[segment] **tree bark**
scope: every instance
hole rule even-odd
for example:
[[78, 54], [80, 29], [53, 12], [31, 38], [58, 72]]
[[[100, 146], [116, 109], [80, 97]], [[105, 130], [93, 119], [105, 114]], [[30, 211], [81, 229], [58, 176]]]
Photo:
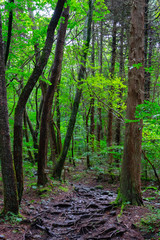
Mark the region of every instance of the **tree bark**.
[[52, 71], [50, 81], [52, 85], [48, 86], [47, 92], [45, 96], [42, 115], [41, 121], [40, 136], [38, 156], [38, 179], [37, 184], [40, 185], [45, 185], [47, 181], [47, 177], [45, 171], [46, 160], [47, 152], [46, 153], [47, 147], [47, 124], [50, 120], [51, 112], [53, 101], [54, 94], [61, 74], [62, 63], [63, 57], [63, 52], [65, 41], [66, 32], [68, 23], [69, 13], [69, 7], [68, 7], [64, 9], [62, 16], [65, 20], [62, 19], [60, 27], [58, 34], [56, 48], [55, 53], [55, 57]]
[[52, 47], [52, 46], [54, 39], [54, 33], [60, 17], [66, 0], [58, 0], [55, 10], [48, 27], [47, 34], [46, 42], [41, 55], [38, 62], [35, 67], [28, 81], [21, 94], [19, 99], [15, 110], [14, 123], [14, 159], [16, 174], [17, 179], [18, 191], [19, 200], [21, 203], [21, 200], [23, 192], [23, 176], [22, 155], [22, 129], [23, 113], [28, 99], [31, 93], [43, 70], [47, 63]]
[[78, 76], [78, 88], [76, 89], [76, 93], [74, 101], [71, 115], [66, 134], [64, 143], [61, 154], [55, 167], [53, 171], [53, 176], [56, 178], [60, 179], [61, 177], [61, 173], [63, 169], [65, 161], [68, 151], [74, 128], [78, 111], [80, 101], [81, 97], [82, 91], [81, 85], [83, 82], [86, 66], [87, 54], [89, 47], [90, 40], [91, 34], [92, 13], [92, 7], [93, 9], [92, 0], [89, 0], [89, 8], [88, 17], [87, 28], [84, 30], [86, 30], [84, 34], [84, 40], [83, 53], [80, 68]]
[[[27, 123], [26, 110], [24, 112], [24, 134], [26, 139], [26, 143], [29, 143], [29, 136], [27, 128]], [[29, 161], [33, 163], [34, 162], [33, 158], [32, 153], [29, 148], [27, 151], [28, 153]]]
[[[7, 42], [5, 54], [5, 67], [7, 64], [7, 62], [9, 54], [9, 50], [11, 41], [12, 31], [13, 16], [13, 11], [12, 8], [9, 12], [9, 16], [8, 27]], [[9, 3], [13, 3], [14, 5], [14, 0], [9, 0]]]
[[[101, 107], [98, 107], [97, 111], [98, 115], [97, 124], [97, 147], [99, 151], [100, 149], [100, 144], [102, 129], [102, 117], [101, 113], [102, 111]], [[102, 74], [102, 70], [103, 58], [103, 23], [101, 20], [100, 25], [100, 47], [99, 58], [99, 62], [100, 68], [99, 73]]]
[[59, 102], [60, 98], [60, 79], [61, 79], [60, 77], [57, 87], [57, 92], [56, 105], [57, 119], [56, 118], [57, 122], [57, 130], [58, 128], [57, 133], [57, 140], [58, 154], [60, 154], [61, 150], [61, 144], [60, 133], [59, 135], [60, 131], [61, 116], [60, 105], [60, 100]]
[[[113, 22], [112, 39], [112, 52], [111, 63], [111, 67], [110, 71], [111, 77], [112, 78], [114, 77], [115, 67], [116, 56], [116, 52], [117, 46], [116, 48], [117, 34], [117, 22], [115, 18], [115, 15], [114, 18]], [[112, 106], [112, 102], [110, 99], [108, 114], [108, 129], [107, 144], [108, 148], [112, 147], [113, 133], [112, 127], [113, 123], [113, 117]], [[109, 160], [108, 160], [110, 165], [113, 161], [113, 154], [109, 152], [108, 156]], [[112, 91], [112, 86], [111, 89]], [[110, 149], [109, 150], [110, 152]]]
[[18, 214], [19, 210], [18, 198], [16, 182], [16, 178], [14, 168], [12, 157], [10, 141], [9, 125], [8, 118], [7, 94], [6, 90], [5, 75], [5, 65], [3, 47], [2, 31], [1, 14], [0, 15], [0, 154], [1, 164], [2, 174], [3, 184], [4, 204], [3, 213], [6, 214], [7, 212], [11, 212], [15, 214]]
[[[120, 64], [119, 75], [121, 79], [122, 82], [124, 78], [124, 7], [122, 10], [121, 21], [121, 25], [120, 42], [120, 54], [119, 52], [120, 58]], [[116, 120], [116, 124], [115, 141], [117, 146], [120, 145], [121, 139], [121, 119], [119, 116]], [[122, 90], [120, 90], [120, 92], [119, 97], [122, 98]], [[121, 108], [121, 106], [119, 106], [119, 111]]]
[[[94, 118], [95, 112], [95, 103], [94, 105], [95, 100], [93, 94], [91, 94], [90, 107], [91, 105], [90, 116], [90, 139], [92, 152], [94, 152], [94, 142], [95, 126], [95, 122]], [[95, 76], [95, 49], [94, 44], [95, 46], [95, 25], [93, 20], [92, 25], [92, 53], [91, 57], [92, 65], [92, 76]]]
[[[145, 6], [144, 23], [144, 67], [147, 68], [148, 66], [148, 46], [149, 32], [148, 15], [148, 8], [149, 0], [145, 0]], [[148, 72], [145, 70], [144, 76], [145, 80], [144, 87], [145, 94], [144, 95], [145, 100], [149, 100], [150, 96], [150, 81]]]
[[[142, 121], [135, 122], [135, 116], [136, 106], [143, 103], [144, 96], [143, 91], [144, 93], [144, 6], [145, 0], [134, 0], [132, 5], [131, 18], [130, 42], [129, 61], [128, 83], [128, 90], [127, 111], [127, 115], [126, 117], [128, 121], [126, 124], [125, 134], [124, 153], [121, 172], [120, 191], [120, 197], [122, 202], [130, 202], [131, 204], [140, 205], [143, 203], [141, 193], [141, 182], [140, 173], [141, 157], [142, 149], [141, 151], [142, 133]], [[133, 67], [133, 64], [137, 64], [142, 63], [142, 67], [139, 68]]]

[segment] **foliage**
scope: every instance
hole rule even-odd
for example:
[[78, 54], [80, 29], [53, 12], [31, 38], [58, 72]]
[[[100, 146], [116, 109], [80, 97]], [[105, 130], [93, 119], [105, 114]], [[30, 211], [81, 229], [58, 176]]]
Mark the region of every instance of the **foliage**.
[[12, 224], [20, 223], [23, 219], [21, 215], [20, 214], [16, 215], [11, 212], [7, 212], [7, 213], [4, 218], [0, 219], [0, 222], [10, 222]]

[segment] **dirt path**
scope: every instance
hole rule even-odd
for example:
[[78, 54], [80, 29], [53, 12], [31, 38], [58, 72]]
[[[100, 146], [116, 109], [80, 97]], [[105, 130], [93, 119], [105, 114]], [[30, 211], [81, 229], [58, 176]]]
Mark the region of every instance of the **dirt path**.
[[113, 192], [105, 190], [100, 190], [93, 187], [89, 188], [84, 186], [74, 186], [74, 189], [72, 193], [57, 201], [56, 202], [52, 199], [47, 200], [42, 202], [41, 205], [36, 208], [31, 210], [27, 215], [32, 215], [29, 227], [22, 237], [26, 240], [29, 239], [58, 240], [82, 240], [125, 239], [135, 239], [139, 240], [144, 239], [140, 233], [133, 226], [127, 225], [120, 221], [118, 221], [117, 215], [117, 211], [111, 203], [116, 198], [116, 194]]
[[[157, 234], [155, 233], [159, 231], [158, 229], [154, 232], [148, 231], [142, 234], [136, 226], [136, 224], [149, 211], [147, 207], [129, 206], [125, 207], [120, 215], [121, 208], [115, 208], [113, 204], [111, 204], [116, 198], [116, 192], [119, 185], [109, 184], [106, 179], [101, 179], [91, 172], [87, 172], [83, 169], [79, 169], [67, 176], [68, 182], [65, 184], [53, 181], [46, 188], [38, 189], [35, 184], [30, 185], [28, 179], [25, 183], [25, 189], [20, 211], [20, 212], [25, 219], [13, 222], [0, 219], [0, 239], [7, 240], [32, 240], [36, 239], [49, 240], [98, 240], [117, 239], [126, 240], [159, 239]], [[148, 189], [149, 192], [144, 193], [149, 200], [151, 195], [153, 199], [153, 189]], [[84, 173], [84, 176], [79, 179], [75, 180], [74, 181], [73, 176], [79, 177], [78, 173]], [[158, 198], [153, 202], [145, 202], [154, 205], [159, 202]], [[2, 209], [3, 206], [3, 198], [1, 192], [0, 203]]]

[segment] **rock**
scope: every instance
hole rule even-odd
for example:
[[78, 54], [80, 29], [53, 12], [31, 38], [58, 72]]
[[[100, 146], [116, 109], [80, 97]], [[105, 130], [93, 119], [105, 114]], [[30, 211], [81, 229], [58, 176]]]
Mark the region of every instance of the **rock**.
[[111, 211], [110, 214], [110, 216], [116, 216], [116, 211]]
[[0, 235], [0, 239], [6, 240], [5, 239], [7, 238], [3, 235]]
[[41, 239], [41, 235], [34, 235], [33, 238], [36, 239]]

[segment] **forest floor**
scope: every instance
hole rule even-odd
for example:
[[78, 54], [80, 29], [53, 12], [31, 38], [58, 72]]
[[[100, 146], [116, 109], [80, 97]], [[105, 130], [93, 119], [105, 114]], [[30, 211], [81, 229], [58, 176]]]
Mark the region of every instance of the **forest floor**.
[[[126, 204], [121, 207], [116, 207], [112, 202], [117, 198], [117, 190], [120, 182], [108, 175], [98, 174], [92, 170], [86, 170], [81, 164], [75, 168], [69, 166], [70, 171], [66, 170], [65, 183], [56, 181], [50, 179], [49, 184], [45, 187], [36, 188], [36, 176], [29, 176], [29, 168], [25, 173], [25, 188], [22, 202], [20, 210], [20, 216], [9, 215], [4, 219], [0, 219], [0, 239], [13, 240], [30, 240], [34, 239], [51, 240], [83, 240], [124, 239], [129, 240], [156, 239], [160, 239], [160, 192], [156, 186], [152, 182], [143, 183], [143, 192], [144, 206], [131, 206]], [[2, 186], [0, 186], [0, 206], [2, 210], [3, 205]]]

